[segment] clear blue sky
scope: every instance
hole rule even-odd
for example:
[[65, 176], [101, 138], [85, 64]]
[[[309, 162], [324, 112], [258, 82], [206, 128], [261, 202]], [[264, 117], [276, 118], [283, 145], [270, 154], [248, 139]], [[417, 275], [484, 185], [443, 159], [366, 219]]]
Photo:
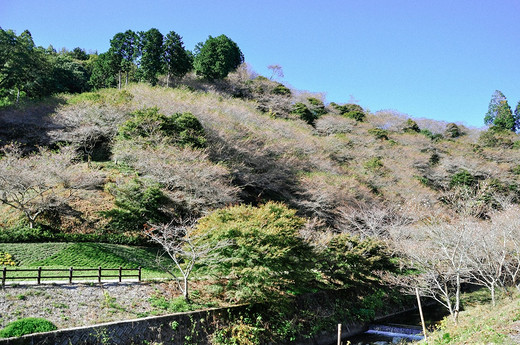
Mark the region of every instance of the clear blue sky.
[[511, 107], [515, 107], [520, 98], [520, 0], [275, 0], [153, 0], [149, 1], [71, 0], [0, 0], [0, 27], [14, 30], [18, 34], [27, 29], [32, 33], [35, 43], [45, 47], [51, 44], [57, 49], [78, 47], [105, 52], [113, 35], [126, 30], [143, 31], [155, 27], [165, 34], [172, 30], [182, 36], [187, 49], [193, 49], [196, 43], [224, 33], [238, 44], [252, 68], [260, 74], [268, 74], [267, 65], [281, 64], [285, 74], [283, 81], [298, 89], [326, 93], [327, 101], [348, 102], [352, 97], [369, 110], [394, 109], [412, 116], [462, 122], [474, 126], [481, 126], [492, 93], [498, 88], [505, 94]]

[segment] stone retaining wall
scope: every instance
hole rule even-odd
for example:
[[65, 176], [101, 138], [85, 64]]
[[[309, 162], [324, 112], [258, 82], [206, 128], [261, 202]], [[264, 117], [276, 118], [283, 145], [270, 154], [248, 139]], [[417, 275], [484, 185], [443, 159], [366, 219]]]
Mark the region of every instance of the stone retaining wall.
[[210, 338], [220, 320], [225, 319], [223, 313], [229, 313], [238, 312], [243, 306], [238, 307], [173, 314], [165, 316], [150, 317], [126, 321], [101, 324], [93, 326], [73, 328], [23, 336], [15, 338], [0, 339], [0, 345], [67, 345], [74, 344], [86, 345], [109, 344], [119, 345], [134, 344], [151, 344], [155, 342], [159, 344], [194, 344], [201, 345], [210, 344]]

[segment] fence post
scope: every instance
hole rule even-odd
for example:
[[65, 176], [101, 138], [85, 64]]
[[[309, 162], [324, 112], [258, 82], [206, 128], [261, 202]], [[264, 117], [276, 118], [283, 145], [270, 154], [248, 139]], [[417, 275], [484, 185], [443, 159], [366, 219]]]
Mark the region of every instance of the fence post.
[[122, 280], [122, 268], [120, 265], [119, 270], [119, 281], [121, 284]]
[[2, 288], [5, 288], [6, 278], [7, 268], [5, 267], [3, 268], [2, 279]]
[[37, 283], [39, 286], [41, 283], [41, 276], [42, 268], [40, 267], [38, 267]]
[[138, 282], [141, 282], [142, 274], [142, 269], [140, 265], [138, 268]]
[[70, 267], [69, 272], [69, 284], [72, 284], [73, 272], [73, 267]]
[[101, 279], [102, 269], [100, 265], [98, 268], [98, 283], [101, 284]]

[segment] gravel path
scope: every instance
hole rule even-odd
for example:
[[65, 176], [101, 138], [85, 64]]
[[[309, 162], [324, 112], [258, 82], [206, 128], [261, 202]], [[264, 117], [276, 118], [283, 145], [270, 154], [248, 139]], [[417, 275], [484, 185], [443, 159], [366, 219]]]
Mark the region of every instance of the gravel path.
[[10, 322], [25, 317], [42, 317], [51, 321], [59, 328], [64, 328], [89, 325], [105, 322], [142, 317], [154, 313], [161, 314], [150, 303], [150, 297], [159, 294], [166, 294], [168, 299], [177, 293], [170, 283], [163, 282], [140, 283], [124, 283], [83, 284], [39, 285], [24, 285], [6, 286], [4, 290], [0, 288], [0, 329]]

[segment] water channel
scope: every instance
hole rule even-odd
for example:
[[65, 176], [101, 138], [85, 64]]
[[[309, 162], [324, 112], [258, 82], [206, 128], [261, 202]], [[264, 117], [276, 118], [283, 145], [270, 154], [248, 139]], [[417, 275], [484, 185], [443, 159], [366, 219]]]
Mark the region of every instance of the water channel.
[[[414, 310], [380, 320], [370, 325], [368, 331], [353, 337], [350, 337], [342, 340], [342, 344], [348, 344], [349, 340], [351, 345], [374, 345], [397, 344], [403, 344], [423, 339], [422, 330], [420, 319], [419, 310]], [[423, 311], [426, 325], [428, 330], [432, 329], [447, 315], [447, 311], [442, 307], [438, 305], [432, 305], [423, 307]]]

